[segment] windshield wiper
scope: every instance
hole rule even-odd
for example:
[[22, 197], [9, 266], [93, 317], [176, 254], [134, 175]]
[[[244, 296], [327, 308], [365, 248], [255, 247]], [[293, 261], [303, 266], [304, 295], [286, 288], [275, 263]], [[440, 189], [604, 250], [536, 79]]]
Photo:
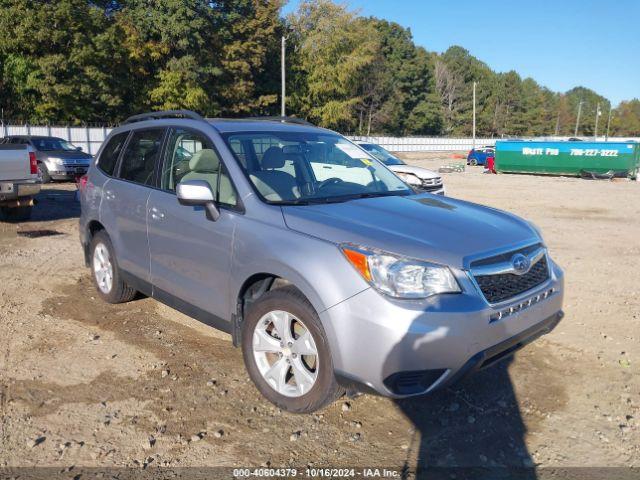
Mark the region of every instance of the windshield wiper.
[[406, 196], [412, 193], [408, 191], [390, 191], [386, 192], [366, 192], [354, 194], [342, 195], [326, 197], [318, 197], [304, 198], [280, 202], [277, 203], [284, 206], [293, 205], [325, 204], [334, 203], [341, 203], [353, 200], [368, 198], [395, 196]]
[[405, 196], [410, 194], [409, 192], [401, 191], [390, 191], [386, 192], [368, 192], [353, 194], [346, 196], [338, 197], [345, 201], [358, 199], [369, 198], [381, 197], [396, 196]]

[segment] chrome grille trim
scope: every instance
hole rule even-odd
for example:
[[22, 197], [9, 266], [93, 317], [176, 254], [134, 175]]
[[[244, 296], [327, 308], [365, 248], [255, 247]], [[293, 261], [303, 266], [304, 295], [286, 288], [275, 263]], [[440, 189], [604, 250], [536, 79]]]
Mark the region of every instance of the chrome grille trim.
[[528, 308], [542, 301], [547, 299], [556, 293], [555, 288], [550, 288], [536, 295], [530, 297], [518, 303], [514, 304], [509, 307], [499, 310], [490, 316], [490, 322], [498, 321], [503, 319]]
[[[474, 267], [471, 268], [471, 272], [474, 277], [479, 276], [484, 276], [504, 274], [512, 273], [513, 274], [519, 274], [514, 268], [512, 262], [508, 261], [504, 261], [493, 264]], [[537, 263], [546, 254], [546, 250], [544, 247], [540, 247], [531, 253], [526, 255], [530, 262], [531, 267]], [[518, 253], [517, 250], [513, 252], [514, 255]]]
[[[480, 256], [466, 257], [465, 262], [465, 269], [468, 277], [478, 292], [491, 307], [506, 305], [526, 299], [534, 290], [539, 292], [548, 287], [552, 278], [552, 263], [549, 258], [546, 247], [540, 243], [524, 243], [508, 249], [502, 249]], [[505, 296], [493, 295], [494, 299], [489, 291], [485, 292], [481, 286], [479, 279], [489, 279], [493, 276], [502, 277], [512, 275], [515, 281], [522, 279], [525, 284], [529, 273], [543, 258], [546, 277], [525, 290], [518, 291], [517, 286], [511, 296]], [[529, 268], [525, 274], [518, 274], [515, 270], [512, 263], [506, 260], [517, 254], [525, 255], [531, 262]], [[493, 289], [492, 285], [488, 286]]]

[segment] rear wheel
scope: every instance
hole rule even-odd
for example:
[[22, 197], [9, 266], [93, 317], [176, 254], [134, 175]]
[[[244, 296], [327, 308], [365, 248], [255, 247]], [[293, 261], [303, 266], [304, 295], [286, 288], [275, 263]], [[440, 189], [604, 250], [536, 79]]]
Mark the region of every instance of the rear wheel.
[[294, 287], [289, 286], [268, 292], [249, 307], [242, 328], [242, 344], [244, 361], [249, 375], [261, 393], [270, 401], [282, 409], [295, 413], [310, 413], [331, 403], [343, 393], [335, 378], [331, 356], [326, 336], [316, 312], [306, 298]]
[[14, 208], [3, 207], [0, 209], [2, 213], [7, 220], [11, 222], [16, 222], [25, 221], [30, 219], [32, 214], [32, 206], [22, 206], [20, 207], [12, 207]]
[[137, 292], [122, 280], [120, 271], [116, 259], [114, 250], [108, 235], [103, 231], [99, 231], [93, 237], [90, 250], [91, 254], [91, 260], [92, 276], [94, 284], [101, 298], [109, 303], [122, 303], [127, 302], [133, 299]]

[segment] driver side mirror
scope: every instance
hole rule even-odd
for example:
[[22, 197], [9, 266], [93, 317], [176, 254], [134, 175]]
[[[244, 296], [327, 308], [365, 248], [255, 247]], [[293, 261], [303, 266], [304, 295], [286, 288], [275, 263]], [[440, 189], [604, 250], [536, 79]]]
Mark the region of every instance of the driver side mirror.
[[83, 148], [79, 146], [77, 148], [76, 146], [76, 151], [81, 152], [83, 151]]
[[179, 183], [176, 190], [177, 198], [181, 205], [190, 206], [204, 206], [207, 218], [212, 221], [216, 221], [220, 215], [219, 211], [215, 204], [214, 194], [209, 183], [203, 180], [187, 180]]

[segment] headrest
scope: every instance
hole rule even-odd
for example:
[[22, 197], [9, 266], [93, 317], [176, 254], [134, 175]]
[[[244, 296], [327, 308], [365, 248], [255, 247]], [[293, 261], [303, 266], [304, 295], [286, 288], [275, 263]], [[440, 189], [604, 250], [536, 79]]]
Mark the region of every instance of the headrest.
[[202, 149], [193, 155], [189, 162], [189, 167], [191, 171], [204, 172], [218, 172], [219, 168], [219, 159], [216, 153], [211, 149]]
[[285, 159], [281, 148], [276, 146], [272, 146], [265, 151], [262, 158], [262, 169], [271, 169], [282, 168], [285, 163]]

